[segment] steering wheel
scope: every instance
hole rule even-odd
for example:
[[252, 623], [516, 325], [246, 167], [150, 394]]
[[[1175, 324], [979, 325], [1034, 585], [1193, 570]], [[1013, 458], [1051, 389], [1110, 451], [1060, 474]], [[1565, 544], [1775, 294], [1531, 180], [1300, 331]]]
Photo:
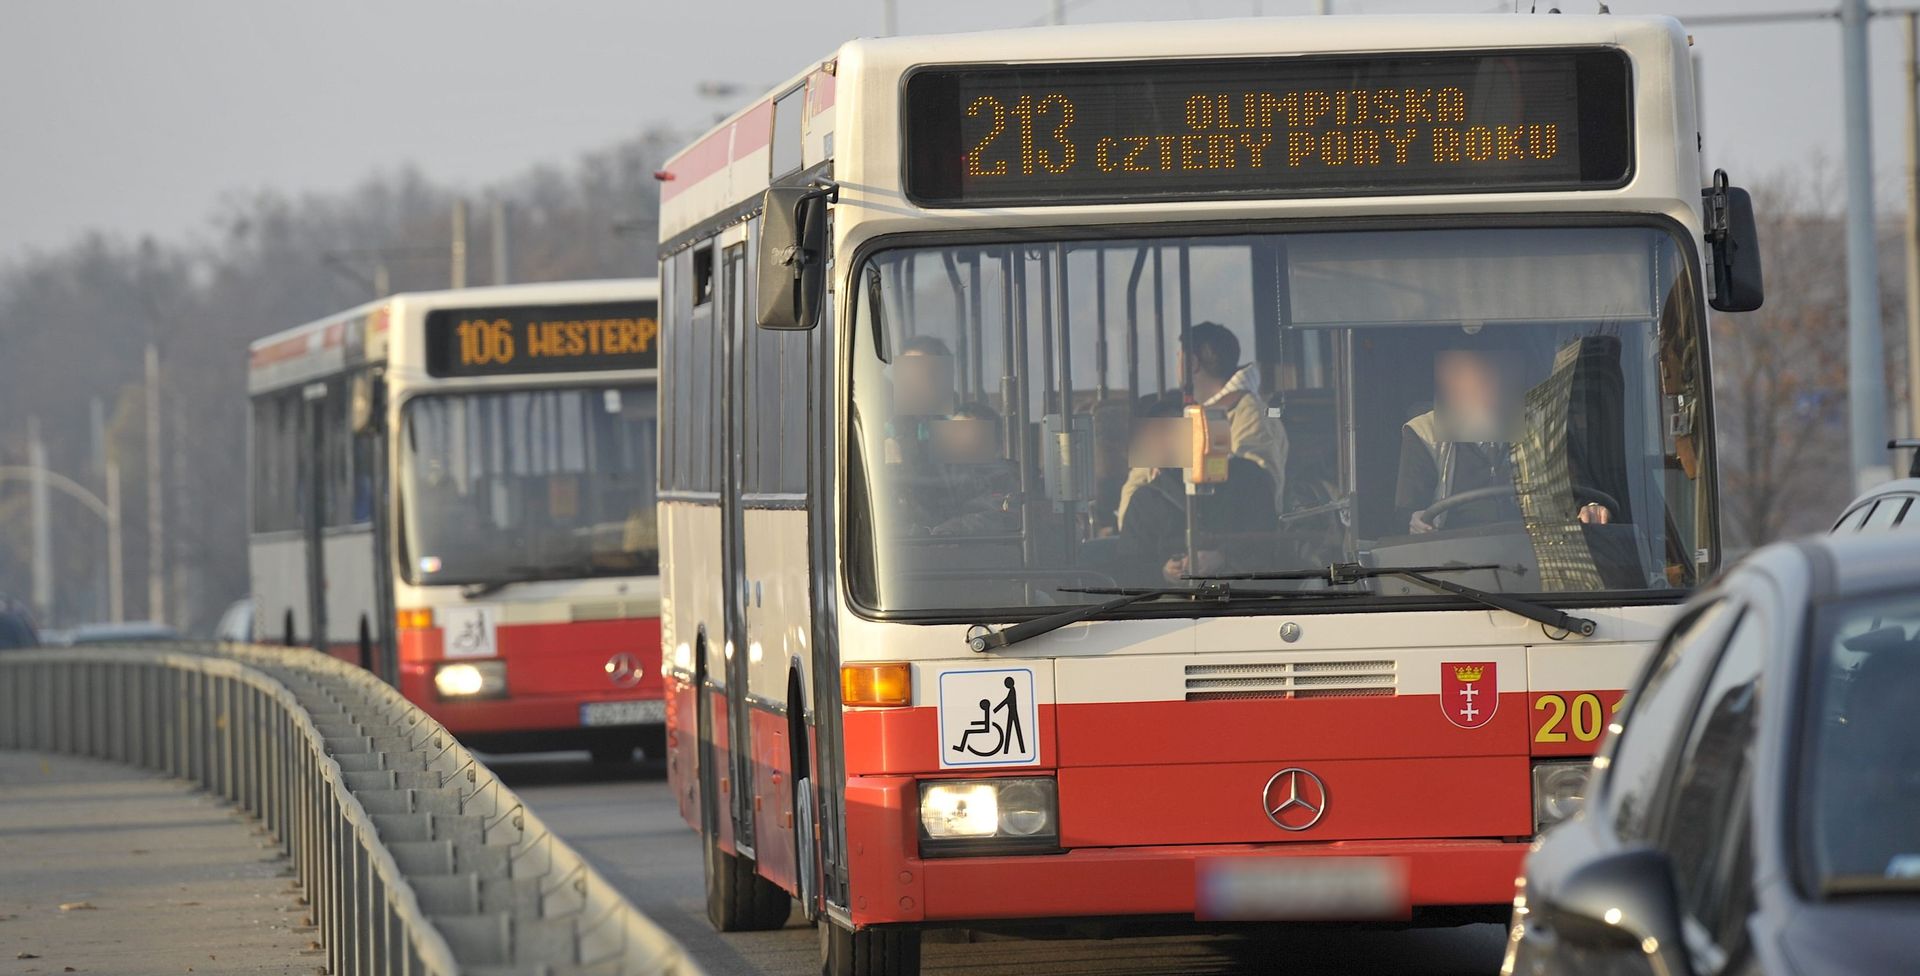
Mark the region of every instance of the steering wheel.
[[[1438, 517], [1457, 507], [1489, 499], [1507, 497], [1517, 497], [1517, 490], [1511, 484], [1482, 487], [1455, 493], [1438, 500], [1423, 510], [1422, 517], [1429, 524], [1438, 525]], [[1608, 493], [1593, 487], [1575, 483], [1571, 488], [1576, 499], [1599, 503], [1615, 514], [1622, 510], [1616, 499]]]

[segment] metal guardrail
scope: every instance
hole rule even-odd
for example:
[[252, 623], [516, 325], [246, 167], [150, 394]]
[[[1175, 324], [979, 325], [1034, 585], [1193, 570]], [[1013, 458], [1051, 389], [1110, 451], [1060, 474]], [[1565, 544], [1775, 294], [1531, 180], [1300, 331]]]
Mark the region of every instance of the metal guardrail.
[[334, 973], [346, 976], [702, 976], [680, 945], [634, 907], [434, 720], [368, 672], [317, 653], [274, 648], [175, 644], [142, 648], [84, 648], [0, 653], [0, 749], [31, 749], [122, 761], [188, 779], [258, 818], [290, 859]]

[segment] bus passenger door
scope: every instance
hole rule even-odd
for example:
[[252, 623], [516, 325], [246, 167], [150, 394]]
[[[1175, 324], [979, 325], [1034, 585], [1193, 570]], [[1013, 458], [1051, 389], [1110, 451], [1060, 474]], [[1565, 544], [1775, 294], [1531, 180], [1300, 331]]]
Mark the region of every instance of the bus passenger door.
[[722, 571], [726, 635], [722, 646], [727, 694], [728, 764], [725, 773], [731, 785], [724, 802], [732, 814], [734, 846], [742, 856], [754, 858], [753, 747], [749, 709], [748, 640], [746, 636], [741, 491], [743, 476], [746, 412], [741, 408], [744, 379], [744, 330], [752, 327], [746, 305], [746, 242], [725, 245], [719, 275], [721, 361], [724, 365], [723, 453], [721, 496]]
[[327, 383], [310, 383], [302, 389], [301, 424], [297, 489], [300, 498], [301, 528], [307, 573], [308, 643], [323, 654], [331, 651], [327, 629], [327, 583], [325, 549], [326, 498], [325, 425], [330, 422]]

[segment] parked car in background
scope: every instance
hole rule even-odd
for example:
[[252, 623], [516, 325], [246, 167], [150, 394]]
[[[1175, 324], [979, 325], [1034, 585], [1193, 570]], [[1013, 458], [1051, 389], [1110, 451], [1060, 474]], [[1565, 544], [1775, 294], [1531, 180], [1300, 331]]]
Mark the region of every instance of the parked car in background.
[[125, 622], [84, 624], [60, 632], [47, 643], [63, 646], [140, 643], [181, 640], [179, 633], [166, 624], [154, 622]]
[[254, 604], [250, 597], [235, 601], [223, 612], [216, 625], [213, 636], [216, 641], [231, 643], [251, 643], [255, 640], [254, 633]]
[[0, 596], [0, 651], [37, 647], [40, 643], [30, 612], [25, 606]]
[[1678, 976], [1911, 973], [1920, 968], [1920, 710], [1920, 546], [1902, 534], [1872, 533], [1820, 537], [1760, 549], [1695, 599], [1669, 632], [1612, 723], [1582, 812], [1539, 838], [1525, 863], [1515, 905], [1503, 974], [1656, 973]]
[[1874, 487], [1851, 502], [1831, 530], [1838, 533], [1870, 532], [1891, 529], [1920, 527], [1920, 483], [1920, 440], [1896, 440], [1889, 443], [1889, 448], [1914, 450], [1906, 478], [1894, 480]]

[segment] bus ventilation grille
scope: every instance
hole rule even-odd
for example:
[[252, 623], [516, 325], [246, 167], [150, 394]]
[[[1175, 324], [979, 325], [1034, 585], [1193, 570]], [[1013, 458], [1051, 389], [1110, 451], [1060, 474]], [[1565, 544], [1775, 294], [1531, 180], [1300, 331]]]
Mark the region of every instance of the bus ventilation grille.
[[1287, 662], [1192, 665], [1185, 666], [1185, 698], [1190, 701], [1348, 697], [1391, 697], [1397, 693], [1397, 668], [1394, 660], [1363, 660], [1358, 661]]

